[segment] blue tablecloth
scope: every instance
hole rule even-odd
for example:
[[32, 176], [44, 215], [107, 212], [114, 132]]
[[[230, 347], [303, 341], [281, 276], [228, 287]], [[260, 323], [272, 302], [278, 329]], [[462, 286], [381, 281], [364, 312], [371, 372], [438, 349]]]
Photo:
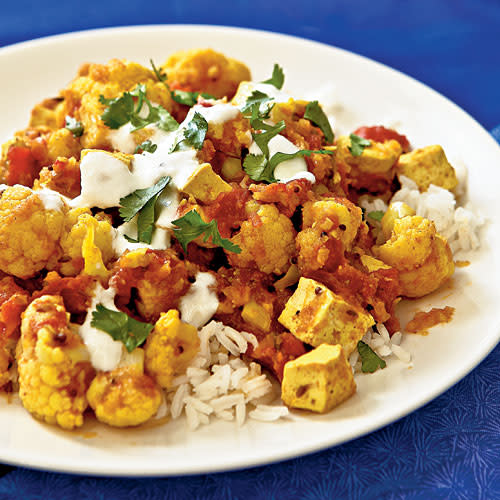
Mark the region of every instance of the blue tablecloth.
[[[0, 466], [0, 498], [47, 499], [125, 498], [164, 499], [205, 498], [214, 500], [255, 498], [286, 499], [480, 499], [489, 500], [500, 499], [500, 347], [497, 347], [480, 366], [462, 381], [427, 406], [376, 433], [319, 453], [278, 464], [236, 472], [164, 479], [109, 479], [49, 473]], [[16, 0], [2, 3], [0, 22], [0, 46], [41, 36], [89, 28], [119, 25], [163, 23], [192, 23], [229, 25], [265, 29], [306, 37], [345, 48], [390, 65], [421, 80], [455, 101], [489, 130], [500, 122], [500, 2], [496, 0], [349, 0], [325, 0], [274, 2], [270, 0], [224, 0], [208, 3], [197, 0], [171, 0], [153, 5], [135, 0], [124, 2], [118, 0], [73, 2]], [[500, 140], [499, 127], [491, 132]]]

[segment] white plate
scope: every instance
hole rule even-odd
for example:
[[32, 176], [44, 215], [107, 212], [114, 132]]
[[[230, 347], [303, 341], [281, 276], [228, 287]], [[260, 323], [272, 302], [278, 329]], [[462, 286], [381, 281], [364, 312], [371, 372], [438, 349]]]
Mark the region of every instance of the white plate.
[[279, 62], [285, 68], [286, 86], [302, 93], [329, 82], [334, 82], [337, 99], [354, 112], [350, 116], [352, 126], [400, 121], [399, 131], [406, 133], [414, 146], [440, 143], [453, 161], [463, 161], [469, 168], [470, 200], [484, 213], [492, 217], [482, 236], [482, 250], [473, 256], [471, 266], [457, 270], [451, 286], [422, 300], [409, 303], [406, 313], [431, 306], [454, 305], [456, 312], [452, 324], [434, 327], [428, 337], [406, 336], [403, 345], [413, 353], [413, 369], [391, 359], [387, 368], [372, 375], [358, 376], [358, 393], [339, 408], [324, 417], [295, 412], [288, 421], [264, 424], [251, 421], [239, 429], [231, 423], [216, 423], [192, 433], [187, 432], [182, 421], [151, 429], [119, 431], [90, 422], [80, 431], [71, 434], [35, 421], [16, 402], [9, 405], [0, 397], [0, 461], [60, 471], [112, 475], [166, 475], [211, 472], [257, 465], [293, 457], [341, 443], [373, 431], [409, 413], [437, 396], [463, 377], [487, 355], [499, 340], [500, 268], [500, 226], [499, 222], [500, 149], [486, 131], [458, 107], [427, 87], [387, 67], [339, 49], [313, 42], [276, 34], [231, 28], [182, 26], [159, 26], [99, 30], [53, 37], [0, 49], [0, 107], [2, 114], [0, 125], [0, 142], [8, 138], [11, 132], [26, 125], [30, 108], [43, 98], [55, 95], [74, 75], [79, 65], [85, 61], [105, 62], [112, 57], [128, 58], [148, 65], [149, 58], [162, 62], [172, 51], [193, 47], [208, 46], [244, 61], [252, 68], [254, 79], [261, 80], [269, 76], [274, 62]]

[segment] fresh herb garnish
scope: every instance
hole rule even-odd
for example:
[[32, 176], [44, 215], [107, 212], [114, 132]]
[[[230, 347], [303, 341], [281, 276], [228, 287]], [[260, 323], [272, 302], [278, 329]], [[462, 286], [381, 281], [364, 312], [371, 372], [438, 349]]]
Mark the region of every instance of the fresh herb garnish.
[[152, 59], [150, 59], [150, 63], [152, 67], [154, 73], [157, 78], [160, 82], [164, 83], [168, 91], [170, 91], [170, 89], [167, 83], [166, 84], [167, 76], [167, 75], [160, 70], [162, 69], [158, 69], [155, 65]]
[[266, 84], [270, 84], [274, 86], [279, 90], [283, 87], [284, 79], [284, 75], [283, 70], [278, 64], [274, 64], [273, 70], [271, 78], [262, 82], [262, 83]]
[[371, 141], [363, 138], [355, 134], [350, 134], [350, 138], [351, 144], [348, 148], [352, 155], [355, 157], [362, 155], [365, 148], [371, 146]]
[[[148, 125], [153, 124], [165, 131], [173, 131], [177, 129], [179, 125], [166, 109], [161, 106], [155, 106], [146, 98], [146, 88], [144, 84], [140, 84], [132, 91], [123, 93], [122, 96], [112, 99], [107, 99], [101, 94], [99, 100], [102, 104], [107, 106], [101, 117], [106, 126], [112, 129], [117, 129], [129, 122], [132, 124], [132, 132], [143, 128]], [[139, 116], [144, 104], [148, 109], [148, 115], [144, 118]]]
[[176, 90], [171, 90], [171, 95], [174, 101], [191, 107], [197, 103], [199, 95], [205, 99], [217, 99], [212, 95], [207, 93], [193, 92], [175, 89]]
[[195, 112], [193, 117], [182, 130], [178, 135], [171, 148], [170, 153], [178, 150], [181, 144], [186, 144], [192, 146], [198, 150], [202, 149], [206, 134], [208, 130], [208, 124], [205, 118], [199, 113]]
[[157, 68], [154, 63], [152, 59], [150, 59], [150, 63], [152, 67], [154, 73], [158, 80], [164, 84], [167, 89], [170, 93], [173, 100], [181, 104], [191, 107], [196, 104], [199, 96], [201, 96], [206, 99], [217, 99], [212, 95], [207, 93], [193, 92], [174, 89], [173, 91], [170, 87], [167, 82], [167, 75]]
[[253, 139], [259, 147], [263, 154], [268, 158], [269, 156], [269, 149], [268, 144], [270, 140], [284, 130], [285, 126], [285, 122], [283, 120], [274, 125], [268, 125], [263, 122], [260, 122], [258, 126], [264, 132], [252, 134]]
[[72, 132], [73, 136], [75, 137], [79, 137], [83, 134], [84, 130], [83, 124], [79, 121], [78, 121], [74, 118], [68, 115], [65, 118], [65, 128]]
[[153, 143], [149, 140], [147, 140], [137, 146], [134, 151], [134, 154], [141, 152], [146, 152], [153, 153], [157, 150], [157, 145]]
[[381, 221], [384, 215], [384, 212], [380, 210], [375, 210], [377, 211], [372, 211], [368, 213], [367, 212], [367, 216], [376, 221]]
[[262, 92], [257, 90], [254, 90], [245, 103], [241, 110], [244, 116], [253, 120], [257, 118], [268, 118], [271, 109], [274, 104], [273, 102], [273, 98]]
[[320, 128], [324, 135], [327, 142], [330, 143], [334, 141], [334, 135], [327, 117], [318, 102], [319, 101], [312, 101], [307, 104], [305, 112], [304, 117], [309, 120], [315, 125]]
[[378, 368], [382, 369], [386, 367], [386, 362], [377, 355], [367, 344], [362, 341], [358, 341], [357, 347], [362, 363], [362, 368], [361, 368], [364, 373], [371, 373], [375, 372]]
[[91, 326], [107, 333], [115, 340], [121, 341], [125, 346], [128, 352], [132, 352], [137, 347], [141, 345], [145, 340], [154, 327], [154, 324], [144, 323], [136, 320], [132, 318], [125, 313], [108, 309], [101, 304], [98, 304], [92, 314]]
[[275, 169], [280, 163], [299, 157], [309, 156], [312, 154], [335, 154], [331, 151], [325, 150], [300, 150], [294, 153], [286, 153], [276, 152], [269, 160], [263, 155], [247, 155], [243, 164], [244, 170], [252, 180], [261, 181], [272, 183], [278, 181], [274, 176]]
[[119, 213], [124, 222], [128, 222], [138, 214], [137, 223], [137, 240], [127, 237], [128, 241], [135, 242], [151, 243], [155, 219], [156, 221], [155, 206], [157, 201], [161, 193], [172, 179], [167, 176], [161, 178], [154, 186], [147, 188], [137, 190], [127, 196], [120, 199], [120, 204]]
[[227, 250], [238, 254], [241, 253], [241, 248], [237, 245], [233, 243], [228, 239], [222, 238], [219, 232], [216, 219], [214, 219], [206, 224], [196, 210], [191, 210], [182, 217], [171, 222], [177, 227], [173, 229], [175, 238], [178, 240], [184, 250], [187, 251], [187, 245], [201, 235], [204, 234], [203, 241], [207, 242], [210, 237], [213, 245], [219, 246]]

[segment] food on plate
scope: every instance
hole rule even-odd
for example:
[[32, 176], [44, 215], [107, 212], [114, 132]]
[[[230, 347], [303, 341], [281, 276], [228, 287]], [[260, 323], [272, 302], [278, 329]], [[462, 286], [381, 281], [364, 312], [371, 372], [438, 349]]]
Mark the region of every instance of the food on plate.
[[[253, 82], [247, 65], [208, 48], [173, 53], [161, 66], [150, 60], [150, 67], [124, 60], [82, 65], [75, 79], [54, 98], [48, 98], [33, 108], [29, 125], [3, 144], [0, 165], [0, 390], [18, 393], [22, 404], [33, 416], [66, 429], [79, 427], [91, 411], [100, 422], [116, 427], [138, 426], [153, 418], [185, 416], [192, 430], [214, 417], [243, 424], [247, 417], [269, 422], [288, 415], [288, 407], [324, 413], [345, 401], [356, 391], [355, 377], [383, 369], [391, 355], [408, 364], [411, 358], [404, 348], [395, 306], [404, 298], [422, 297], [440, 288], [454, 273], [454, 252], [477, 248], [481, 219], [468, 206], [457, 208], [458, 177], [440, 145], [412, 149], [405, 135], [384, 126], [362, 126], [349, 135], [335, 137], [331, 118], [319, 102], [292, 97], [284, 88], [284, 70], [276, 63], [268, 80]], [[283, 404], [275, 401], [279, 383]]]

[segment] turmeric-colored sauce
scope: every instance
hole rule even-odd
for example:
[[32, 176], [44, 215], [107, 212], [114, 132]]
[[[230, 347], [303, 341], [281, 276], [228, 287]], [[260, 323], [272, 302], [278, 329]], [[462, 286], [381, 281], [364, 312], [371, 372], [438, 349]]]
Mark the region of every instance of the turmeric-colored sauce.
[[466, 260], [456, 260], [455, 262], [455, 266], [460, 268], [469, 266], [470, 265], [470, 261]]
[[438, 324], [450, 322], [454, 313], [455, 308], [447, 306], [443, 308], [433, 308], [429, 311], [425, 312], [421, 311], [417, 312], [412, 320], [407, 323], [405, 330], [410, 333], [416, 333], [422, 335], [427, 335], [428, 333], [427, 329], [432, 327]]

